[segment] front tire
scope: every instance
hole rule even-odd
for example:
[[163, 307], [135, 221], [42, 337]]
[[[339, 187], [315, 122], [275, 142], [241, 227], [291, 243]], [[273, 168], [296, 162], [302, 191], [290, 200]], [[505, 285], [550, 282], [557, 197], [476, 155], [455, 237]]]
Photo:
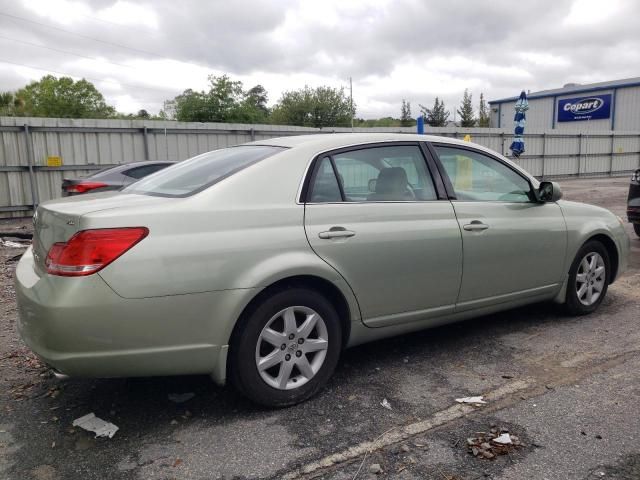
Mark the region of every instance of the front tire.
[[254, 402], [270, 407], [284, 407], [304, 401], [314, 395], [323, 387], [334, 371], [338, 361], [342, 345], [342, 330], [336, 310], [326, 298], [312, 290], [296, 287], [279, 291], [264, 299], [241, 319], [232, 342], [230, 373], [231, 380], [235, 387]]
[[610, 259], [606, 249], [602, 243], [593, 240], [586, 243], [580, 248], [571, 266], [569, 273], [565, 305], [569, 313], [573, 315], [583, 315], [591, 313], [597, 309], [604, 299], [608, 289], [610, 270]]
[[638, 237], [640, 237], [640, 223], [635, 223], [633, 224], [634, 230], [635, 232]]

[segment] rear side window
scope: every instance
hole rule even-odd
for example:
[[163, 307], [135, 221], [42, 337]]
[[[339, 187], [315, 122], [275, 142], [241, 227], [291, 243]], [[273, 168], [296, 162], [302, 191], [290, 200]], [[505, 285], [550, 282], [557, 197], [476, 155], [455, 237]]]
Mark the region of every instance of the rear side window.
[[342, 201], [342, 198], [338, 181], [329, 157], [324, 157], [321, 161], [316, 172], [310, 195], [310, 202], [316, 203], [329, 202], [338, 202]]
[[313, 179], [309, 201], [315, 203], [342, 201], [342, 193], [346, 202], [420, 201], [437, 200], [435, 188], [419, 145], [393, 145], [391, 146], [377, 146], [338, 153], [321, 160]]
[[163, 170], [152, 176], [143, 179], [124, 189], [123, 192], [141, 194], [174, 197], [185, 197], [201, 191], [249, 166], [284, 150], [285, 147], [248, 145], [212, 151], [181, 162]]

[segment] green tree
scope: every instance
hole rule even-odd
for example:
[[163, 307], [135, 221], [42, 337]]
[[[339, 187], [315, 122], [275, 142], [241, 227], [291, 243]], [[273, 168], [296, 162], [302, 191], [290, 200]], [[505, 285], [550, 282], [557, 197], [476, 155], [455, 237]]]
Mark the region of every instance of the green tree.
[[0, 92], [0, 116], [18, 116], [22, 114], [23, 108], [23, 103], [21, 99], [17, 98], [13, 92], [8, 91], [6, 92]]
[[442, 127], [446, 126], [450, 113], [445, 107], [444, 102], [437, 97], [436, 97], [434, 102], [434, 106], [430, 109], [420, 104], [421, 112], [427, 124], [434, 127]]
[[484, 98], [483, 93], [481, 93], [480, 96], [478, 115], [478, 126], [483, 128], [489, 127], [490, 123], [490, 114], [489, 109]]
[[261, 85], [258, 84], [247, 91], [244, 103], [244, 108], [249, 112], [257, 116], [257, 121], [266, 121], [269, 114], [269, 110], [267, 106], [268, 96], [266, 89]]
[[401, 110], [401, 117], [400, 115], [401, 126], [406, 127], [411, 126], [415, 123], [411, 115], [411, 107], [410, 102], [408, 102], [404, 99], [402, 99]]
[[103, 96], [92, 83], [84, 79], [76, 81], [69, 77], [63, 77], [57, 78], [52, 75], [47, 75], [38, 81], [34, 81], [16, 92], [15, 96], [22, 104], [22, 110], [21, 114], [29, 116], [72, 118], [108, 118], [115, 115], [115, 109], [107, 104]]
[[272, 111], [270, 117], [271, 123], [314, 127], [318, 128], [336, 126], [350, 126], [352, 115], [355, 115], [355, 103], [352, 111], [349, 98], [344, 92], [343, 88], [339, 89], [325, 86], [314, 88], [306, 86], [302, 89], [284, 92]]
[[[398, 127], [402, 126], [401, 120], [391, 117], [384, 117], [376, 119], [354, 119], [354, 127], [364, 127], [368, 128], [375, 127]], [[415, 125], [415, 120], [413, 122]]]
[[188, 89], [170, 101], [166, 102], [163, 110], [164, 114], [179, 121], [245, 123], [254, 123], [266, 120], [268, 113], [266, 105], [267, 99], [267, 91], [259, 84], [248, 91], [244, 90], [242, 82], [230, 79], [227, 75], [217, 76], [210, 75], [209, 79], [209, 91], [196, 91]]
[[468, 89], [465, 89], [461, 103], [460, 108], [456, 110], [460, 117], [460, 127], [472, 127], [476, 125], [476, 120], [473, 108], [472, 101], [472, 95], [468, 91]]

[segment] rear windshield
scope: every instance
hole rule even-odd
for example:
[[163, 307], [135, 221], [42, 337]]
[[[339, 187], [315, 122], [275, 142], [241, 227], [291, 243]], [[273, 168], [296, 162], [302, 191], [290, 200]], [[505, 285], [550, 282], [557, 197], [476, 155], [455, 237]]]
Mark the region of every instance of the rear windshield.
[[183, 197], [191, 195], [203, 190], [223, 179], [257, 162], [284, 150], [284, 147], [250, 145], [222, 149], [202, 154], [174, 165], [142, 179], [123, 190], [124, 193], [130, 193], [174, 197]]

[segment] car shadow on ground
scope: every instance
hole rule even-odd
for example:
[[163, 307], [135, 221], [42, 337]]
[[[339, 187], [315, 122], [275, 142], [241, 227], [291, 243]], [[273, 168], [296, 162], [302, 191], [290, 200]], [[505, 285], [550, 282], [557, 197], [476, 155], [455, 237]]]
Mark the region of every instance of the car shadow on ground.
[[[139, 433], [141, 426], [178, 420], [196, 415], [211, 422], [230, 421], [237, 417], [247, 418], [270, 410], [248, 401], [230, 386], [220, 387], [215, 385], [207, 375], [191, 376], [131, 378], [123, 379], [71, 379], [61, 382], [51, 379], [47, 381], [47, 388], [55, 390], [53, 397], [49, 395], [41, 396], [37, 401], [44, 399], [57, 404], [62, 411], [94, 411], [121, 422], [129, 420]], [[498, 339], [501, 335], [535, 326], [539, 327], [548, 323], [575, 322], [577, 318], [563, 316], [558, 305], [551, 304], [539, 304], [374, 342], [349, 349], [344, 352], [332, 380], [323, 392], [305, 403], [312, 405], [330, 401], [331, 392], [337, 390], [349, 390], [349, 386], [370, 384], [371, 375], [387, 370], [392, 366], [400, 365], [411, 357], [411, 364], [436, 361], [438, 356], [457, 358], [471, 345], [476, 349], [499, 349]], [[194, 393], [195, 397], [183, 403], [175, 403], [168, 399], [170, 394]], [[394, 380], [386, 378], [385, 382]]]

